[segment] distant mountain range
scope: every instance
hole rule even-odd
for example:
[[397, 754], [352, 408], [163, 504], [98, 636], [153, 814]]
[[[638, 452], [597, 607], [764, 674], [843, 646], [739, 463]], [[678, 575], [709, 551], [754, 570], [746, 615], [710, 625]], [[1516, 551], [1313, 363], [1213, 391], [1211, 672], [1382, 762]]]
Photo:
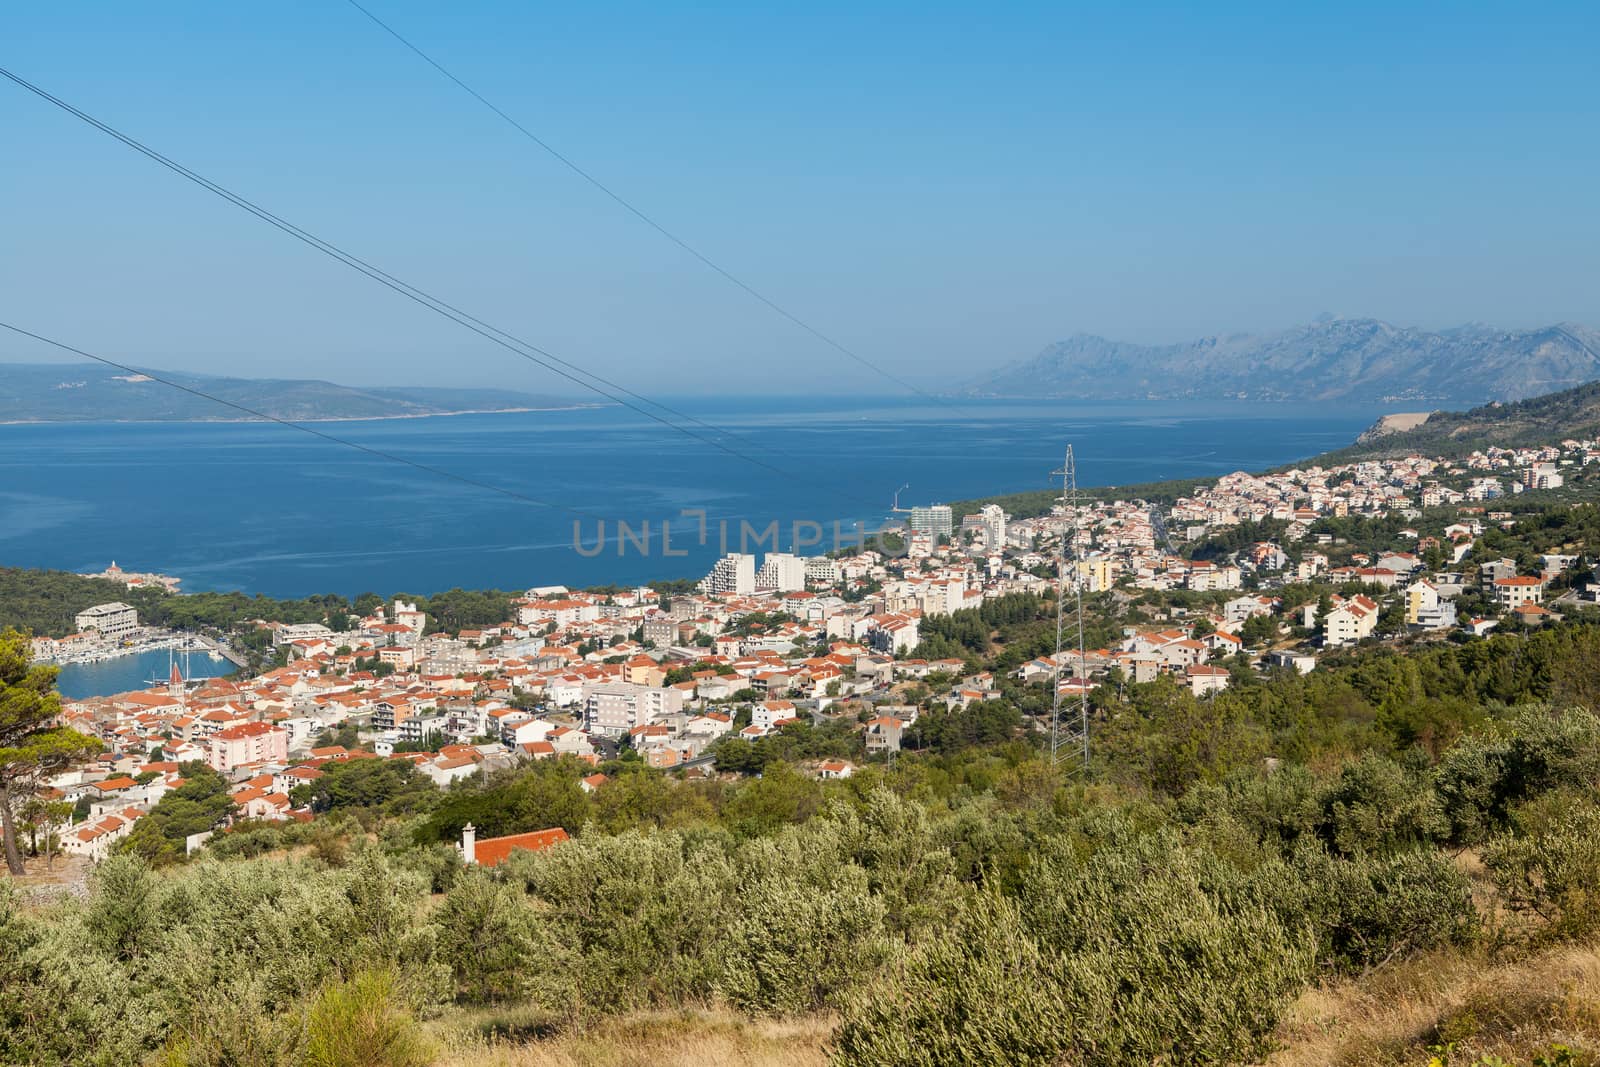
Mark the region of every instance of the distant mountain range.
[[1048, 346], [1035, 357], [1014, 363], [969, 383], [959, 391], [972, 396], [1059, 397], [1106, 400], [1159, 399], [1207, 399], [1476, 402], [1520, 399], [1600, 379], [1600, 331], [1570, 323], [1521, 332], [1474, 324], [1436, 332], [1394, 326], [1374, 319], [1324, 319], [1311, 324], [1269, 334], [1234, 334], [1169, 345], [1139, 345], [1083, 334]]
[[[414, 417], [471, 412], [493, 412], [587, 406], [571, 398], [488, 389], [425, 388], [360, 388], [316, 380], [243, 379], [151, 370], [167, 380], [283, 420], [318, 421]], [[229, 421], [249, 418], [241, 412], [139, 375], [133, 375], [97, 364], [29, 364], [0, 362], [0, 422], [151, 421]]]

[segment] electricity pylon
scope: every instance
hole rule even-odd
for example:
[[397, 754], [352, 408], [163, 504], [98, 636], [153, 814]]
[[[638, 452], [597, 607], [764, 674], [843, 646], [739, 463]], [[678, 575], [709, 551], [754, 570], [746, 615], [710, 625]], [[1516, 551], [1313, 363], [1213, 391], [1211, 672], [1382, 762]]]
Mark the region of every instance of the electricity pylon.
[[1079, 503], [1073, 447], [1068, 444], [1063, 467], [1051, 473], [1062, 478], [1061, 506], [1066, 527], [1058, 561], [1056, 637], [1052, 676], [1053, 696], [1050, 732], [1051, 761], [1058, 763], [1070, 761], [1087, 776], [1089, 766], [1089, 707], [1086, 687], [1080, 683], [1076, 688], [1076, 711], [1062, 700], [1062, 656], [1069, 633], [1065, 613], [1069, 579], [1073, 593], [1078, 671], [1086, 673], [1082, 586], [1084, 577], [1080, 570], [1077, 540]]

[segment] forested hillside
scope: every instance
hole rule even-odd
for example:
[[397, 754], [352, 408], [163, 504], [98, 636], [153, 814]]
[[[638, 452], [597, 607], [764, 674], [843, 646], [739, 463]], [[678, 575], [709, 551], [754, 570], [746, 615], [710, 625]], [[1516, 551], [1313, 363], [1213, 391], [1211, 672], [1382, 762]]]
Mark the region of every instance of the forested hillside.
[[0, 567], [0, 630], [9, 627], [27, 630], [37, 635], [57, 637], [73, 632], [75, 615], [86, 608], [101, 603], [130, 600], [130, 591], [120, 583], [102, 579], [87, 578], [69, 572]]
[[[0, 629], [11, 627], [46, 636], [61, 636], [73, 631], [75, 613], [95, 604], [120, 600], [136, 607], [142, 624], [193, 630], [205, 628], [225, 631], [251, 620], [293, 623], [326, 623], [341, 631], [351, 616], [368, 614], [386, 602], [376, 593], [366, 593], [352, 599], [335, 593], [295, 599], [280, 599], [237, 592], [208, 592], [173, 594], [154, 588], [127, 588], [121, 583], [64, 572], [0, 567]], [[427, 596], [398, 594], [429, 614], [429, 632], [500, 623], [510, 617], [512, 593], [453, 589]]]
[[1600, 382], [1591, 382], [1574, 388], [1509, 403], [1491, 403], [1462, 412], [1434, 411], [1422, 425], [1404, 432], [1386, 433], [1370, 431], [1349, 448], [1316, 458], [1322, 464], [1346, 462], [1366, 456], [1403, 455], [1412, 452], [1445, 456], [1458, 455], [1493, 445], [1504, 447], [1541, 445], [1566, 439], [1590, 439], [1600, 435]]
[[[33, 906], [0, 887], [0, 1062], [219, 1064], [246, 1046], [257, 1064], [502, 1062], [534, 1034], [614, 1043], [637, 1014], [720, 1004], [743, 1020], [798, 1020], [796, 1033], [830, 1028], [827, 1056], [842, 1064], [987, 1062], [1025, 1064], [1252, 1063], [1301, 1038], [1319, 986], [1332, 998], [1373, 982], [1418, 983], [1420, 973], [1535, 973], [1555, 950], [1583, 953], [1600, 928], [1600, 723], [1595, 714], [1600, 628], [1585, 617], [1524, 636], [1348, 654], [1312, 674], [1239, 675], [1233, 688], [1202, 701], [1166, 680], [1138, 686], [1111, 681], [1095, 693], [1094, 764], [1087, 779], [1049, 761], [1009, 700], [976, 733], [948, 730], [930, 713], [923, 740], [889, 764], [865, 759], [856, 734], [816, 738], [809, 723], [784, 727], [792, 759], [838, 750], [863, 763], [854, 778], [822, 783], [780, 757], [746, 780], [675, 780], [631, 756], [602, 766], [610, 779], [593, 794], [579, 787], [585, 764], [548, 761], [439, 790], [402, 761], [357, 760], [315, 783], [313, 824], [242, 824], [186, 863], [181, 842], [226, 802], [226, 783], [196, 766], [94, 877], [90, 898]], [[1418, 986], [1420, 1024], [1363, 1030], [1362, 1045], [1322, 1041], [1323, 1062], [1412, 1064], [1448, 1048], [1449, 1062], [1589, 1063], [1600, 1048], [1600, 1006], [1591, 987], [1558, 983], [1549, 996], [1481, 1002], [1468, 1014]], [[487, 871], [463, 868], [448, 844], [467, 818], [503, 834], [563, 825], [574, 840]], [[946, 637], [988, 659], [1002, 646], [957, 624]], [[991, 620], [1000, 628], [1031, 625], [1019, 601]]]

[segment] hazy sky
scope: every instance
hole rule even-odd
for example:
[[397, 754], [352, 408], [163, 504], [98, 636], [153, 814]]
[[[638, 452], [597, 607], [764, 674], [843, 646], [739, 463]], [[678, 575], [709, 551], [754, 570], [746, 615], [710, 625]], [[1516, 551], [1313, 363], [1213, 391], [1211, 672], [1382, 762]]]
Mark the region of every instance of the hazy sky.
[[[1145, 342], [1288, 325], [1327, 311], [1432, 327], [1479, 319], [1509, 326], [1600, 320], [1600, 92], [1594, 59], [1600, 4], [1515, 4], [1139, 5], [870, 3], [576, 4], [363, 0], [441, 62], [668, 227], [796, 313], [896, 374], [944, 384], [1081, 330]], [[0, 64], [314, 232], [496, 324], [637, 387], [654, 391], [892, 389], [705, 270], [515, 133], [340, 0], [57, 2], [0, 5]], [[487, 384], [568, 391], [572, 388], [315, 254], [8, 83], [0, 83], [0, 317], [116, 358], [183, 369], [360, 382]], [[48, 351], [0, 337], [0, 359], [47, 359]]]

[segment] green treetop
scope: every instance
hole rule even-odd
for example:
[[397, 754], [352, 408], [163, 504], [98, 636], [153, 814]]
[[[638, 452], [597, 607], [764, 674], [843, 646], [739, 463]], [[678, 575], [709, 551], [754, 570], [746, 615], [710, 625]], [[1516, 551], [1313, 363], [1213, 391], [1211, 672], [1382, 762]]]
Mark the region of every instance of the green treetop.
[[42, 779], [70, 762], [99, 750], [99, 743], [85, 735], [55, 725], [60, 713], [60, 698], [55, 689], [56, 666], [32, 665], [30, 635], [13, 629], [0, 630], [0, 823], [7, 869], [13, 876], [25, 873], [17, 833], [17, 812], [37, 790]]

